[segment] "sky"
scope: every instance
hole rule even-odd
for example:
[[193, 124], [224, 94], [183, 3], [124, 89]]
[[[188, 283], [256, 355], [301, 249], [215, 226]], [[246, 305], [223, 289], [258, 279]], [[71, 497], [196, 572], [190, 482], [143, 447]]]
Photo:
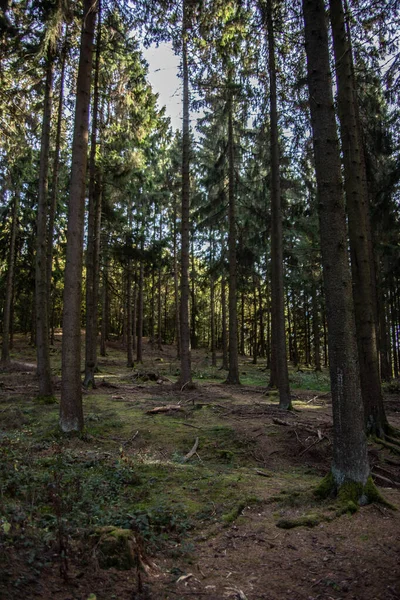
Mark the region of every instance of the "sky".
[[149, 69], [148, 78], [152, 86], [154, 92], [159, 94], [159, 107], [166, 106], [166, 113], [171, 119], [171, 124], [173, 129], [181, 129], [182, 107], [182, 90], [181, 81], [178, 77], [179, 57], [175, 55], [170, 45], [166, 43], [160, 43], [157, 48], [154, 44], [148, 49], [143, 49], [143, 53], [144, 57], [149, 64]]

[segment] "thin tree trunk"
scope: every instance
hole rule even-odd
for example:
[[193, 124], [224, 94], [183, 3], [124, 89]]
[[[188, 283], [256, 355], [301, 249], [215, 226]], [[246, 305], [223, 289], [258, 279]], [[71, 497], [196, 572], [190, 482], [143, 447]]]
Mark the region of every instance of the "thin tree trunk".
[[88, 227], [86, 257], [86, 324], [85, 347], [85, 374], [83, 384], [85, 388], [90, 387], [95, 388], [95, 372], [97, 364], [97, 310], [98, 298], [96, 282], [98, 274], [95, 269], [95, 261], [97, 232], [96, 228], [97, 206], [100, 201], [99, 169], [96, 163], [97, 143], [99, 115], [99, 85], [101, 42], [101, 7], [100, 0], [98, 0], [98, 24], [94, 73], [92, 120], [90, 155], [89, 163], [88, 218]]
[[189, 83], [187, 42], [189, 22], [188, 7], [188, 0], [183, 0], [182, 47], [183, 93], [182, 145], [182, 193], [181, 216], [181, 283], [180, 306], [180, 374], [178, 386], [182, 388], [192, 384], [191, 363], [190, 338], [189, 307], [189, 264], [190, 234], [190, 175], [189, 171], [190, 161], [189, 103]]
[[228, 370], [229, 366], [228, 359], [228, 352], [227, 317], [226, 294], [226, 281], [225, 276], [222, 276], [221, 283], [221, 296], [222, 318], [222, 363], [221, 370]]
[[280, 399], [279, 408], [287, 410], [292, 408], [290, 391], [287, 361], [284, 304], [283, 245], [282, 214], [280, 176], [277, 100], [276, 77], [275, 46], [273, 16], [272, 11], [272, 0], [267, 0], [266, 5], [261, 1], [261, 8], [268, 34], [269, 80], [270, 88], [270, 142], [271, 164], [271, 253], [272, 275], [271, 284], [272, 306], [272, 352], [275, 356], [276, 376]]
[[[52, 296], [52, 271], [55, 217], [57, 208], [58, 188], [60, 165], [60, 157], [61, 139], [63, 115], [64, 85], [67, 50], [68, 28], [66, 25], [61, 61], [60, 84], [58, 103], [58, 108], [56, 134], [52, 176], [51, 190], [50, 194], [48, 212], [47, 250], [47, 276], [46, 280], [47, 286], [47, 296], [50, 300]], [[51, 320], [52, 327], [51, 340], [53, 344], [54, 328], [53, 317]]]
[[234, 155], [233, 114], [233, 103], [232, 92], [230, 92], [228, 111], [228, 147], [229, 169], [229, 197], [228, 220], [229, 225], [228, 242], [229, 272], [229, 310], [228, 314], [229, 318], [229, 345], [228, 349], [229, 361], [229, 368], [226, 383], [231, 384], [240, 384], [238, 358], [237, 319], [237, 279], [236, 270], [237, 266], [236, 259], [236, 217], [235, 194]]
[[35, 276], [36, 330], [36, 341], [37, 369], [39, 384], [39, 395], [43, 397], [51, 397], [53, 393], [53, 386], [51, 374], [49, 342], [49, 300], [47, 278], [48, 271], [47, 250], [48, 183], [48, 177], [50, 142], [50, 132], [52, 111], [53, 81], [53, 53], [48, 49], [47, 58], [44, 104], [41, 139], [39, 183], [37, 218]]
[[215, 313], [215, 290], [214, 263], [214, 238], [213, 231], [214, 230], [210, 229], [210, 262], [209, 266], [210, 270], [210, 340], [211, 352], [212, 366], [216, 367], [217, 363], [216, 358], [216, 336]]
[[313, 280], [312, 285], [312, 311], [313, 313], [312, 318], [313, 334], [314, 356], [315, 371], [321, 371], [320, 341], [320, 324], [317, 293], [316, 286], [315, 282]]
[[373, 289], [374, 284], [370, 266], [373, 253], [370, 247], [369, 202], [365, 161], [358, 115], [358, 105], [350, 41], [346, 33], [345, 20], [342, 0], [330, 0], [330, 13], [332, 28], [338, 91], [338, 109], [341, 127], [341, 135], [343, 150], [345, 182], [350, 243], [354, 301], [362, 395], [364, 406], [365, 425], [367, 433], [382, 436], [388, 428], [383, 402], [379, 373], [376, 314]]
[[177, 346], [177, 358], [180, 359], [180, 309], [179, 286], [178, 268], [177, 251], [177, 212], [176, 199], [174, 200], [173, 223], [173, 254], [174, 276], [174, 292], [175, 314], [175, 334]]
[[127, 267], [126, 290], [126, 313], [127, 347], [127, 367], [131, 369], [134, 365], [133, 353], [132, 332], [133, 328], [132, 327], [132, 269], [131, 260], [129, 257]]
[[198, 336], [196, 323], [197, 319], [197, 311], [196, 292], [196, 288], [195, 284], [196, 276], [194, 254], [194, 243], [193, 234], [192, 232], [191, 257], [191, 272], [190, 276], [191, 282], [191, 312], [190, 310], [191, 318], [191, 349], [197, 349], [198, 345]]
[[253, 280], [253, 353], [253, 359], [252, 363], [257, 365], [258, 353], [258, 314], [257, 289], [258, 289], [256, 277], [254, 275]]
[[[109, 317], [108, 305], [108, 257], [104, 256], [104, 265], [102, 271], [102, 279], [101, 302], [102, 311], [101, 322], [100, 354], [102, 357], [106, 357], [106, 342], [108, 338], [108, 315]], [[103, 252], [104, 254], [104, 247]]]
[[[141, 258], [139, 268], [138, 296], [137, 315], [137, 333], [136, 354], [136, 358], [137, 362], [142, 363], [143, 361], [143, 332], [144, 310], [144, 269], [143, 258]], [[142, 253], [144, 247], [142, 239], [141, 247]]]
[[264, 314], [263, 301], [262, 292], [261, 279], [258, 287], [258, 291], [259, 313], [259, 320], [260, 342], [260, 354], [263, 359], [266, 355], [265, 342], [264, 319]]
[[11, 313], [13, 293], [14, 283], [15, 261], [16, 251], [16, 242], [18, 222], [18, 216], [19, 200], [17, 194], [15, 193], [12, 206], [11, 227], [11, 233], [9, 247], [8, 267], [7, 272], [5, 296], [3, 312], [3, 333], [2, 346], [1, 363], [10, 363], [10, 341], [11, 319]]
[[158, 299], [157, 314], [158, 317], [157, 322], [157, 347], [159, 351], [162, 351], [162, 270], [160, 266], [158, 269], [158, 292], [157, 301]]
[[240, 354], [245, 357], [245, 295], [243, 291], [242, 290], [241, 297], [241, 313], [240, 318], [241, 322], [240, 335]]
[[81, 313], [83, 246], [85, 199], [85, 185], [87, 162], [88, 132], [93, 43], [96, 17], [96, 1], [84, 0], [83, 21], [77, 85], [74, 132], [72, 151], [72, 165], [70, 185], [64, 289], [61, 402], [60, 407], [60, 426], [63, 432], [81, 431], [83, 427], [82, 391], [80, 370], [81, 366]]
[[338, 491], [344, 486], [351, 486], [353, 499], [362, 501], [369, 476], [369, 470], [359, 372], [352, 293], [352, 285], [347, 248], [346, 220], [342, 185], [340, 155], [333, 102], [326, 15], [323, 0], [303, 0], [308, 81], [318, 198], [322, 258], [328, 326], [330, 369], [333, 416], [333, 460], [331, 474], [334, 490]]

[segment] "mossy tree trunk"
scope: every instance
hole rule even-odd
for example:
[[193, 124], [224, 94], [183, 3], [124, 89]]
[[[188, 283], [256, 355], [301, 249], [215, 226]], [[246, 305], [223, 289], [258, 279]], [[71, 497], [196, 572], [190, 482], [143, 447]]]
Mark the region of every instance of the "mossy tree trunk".
[[354, 303], [362, 395], [364, 406], [366, 433], [383, 436], [388, 426], [383, 403], [379, 372], [377, 337], [376, 308], [374, 303], [376, 282], [373, 281], [375, 272], [371, 267], [372, 249], [371, 251], [369, 202], [366, 167], [358, 113], [358, 103], [352, 56], [351, 42], [346, 27], [342, 0], [329, 0], [330, 12], [336, 68], [336, 74], [338, 93], [338, 111], [340, 120], [349, 231]]
[[357, 489], [357, 500], [363, 500], [363, 491], [368, 482], [369, 470], [359, 372], [352, 292], [352, 285], [347, 248], [347, 235], [340, 155], [333, 100], [326, 13], [323, 0], [303, 0], [308, 81], [317, 185], [321, 246], [327, 317], [333, 418], [333, 441], [332, 486], [337, 493], [343, 486], [354, 485]]

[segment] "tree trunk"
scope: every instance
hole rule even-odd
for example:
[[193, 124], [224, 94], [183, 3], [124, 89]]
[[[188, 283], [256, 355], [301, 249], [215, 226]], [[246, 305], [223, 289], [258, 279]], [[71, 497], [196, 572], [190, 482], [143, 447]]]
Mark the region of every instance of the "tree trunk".
[[241, 302], [240, 319], [241, 324], [240, 331], [240, 354], [245, 357], [245, 295], [243, 291], [242, 290], [240, 304]]
[[362, 394], [366, 429], [367, 433], [380, 436], [384, 434], [388, 426], [384, 410], [379, 372], [376, 313], [372, 288], [376, 285], [372, 280], [370, 261], [373, 254], [370, 247], [369, 224], [369, 203], [366, 168], [358, 115], [358, 108], [350, 40], [346, 33], [345, 21], [342, 0], [330, 0], [330, 11], [336, 67], [338, 94], [338, 109], [340, 121], [344, 163], [345, 185], [349, 230], [354, 302]]
[[187, 47], [187, 42], [189, 22], [188, 9], [188, 0], [183, 0], [182, 47], [183, 91], [182, 147], [182, 193], [181, 216], [181, 283], [180, 306], [180, 374], [178, 386], [182, 388], [192, 383], [190, 340], [189, 305], [189, 297], [190, 293], [189, 284], [190, 214], [190, 175], [189, 171], [190, 163], [189, 101], [189, 81]]
[[173, 223], [173, 253], [174, 275], [174, 292], [175, 314], [175, 334], [177, 346], [177, 358], [180, 359], [181, 352], [180, 351], [180, 309], [179, 286], [178, 268], [177, 251], [177, 203], [175, 198], [174, 200]]
[[53, 393], [53, 386], [51, 374], [49, 344], [49, 301], [47, 279], [48, 270], [47, 253], [48, 184], [48, 175], [50, 144], [50, 133], [52, 109], [53, 83], [53, 55], [49, 49], [47, 56], [45, 89], [41, 141], [38, 203], [37, 218], [35, 276], [36, 330], [36, 341], [37, 369], [39, 384], [39, 395], [43, 397], [51, 397]]
[[86, 319], [85, 352], [85, 375], [83, 384], [85, 388], [90, 387], [95, 388], [95, 372], [97, 364], [97, 330], [98, 288], [96, 284], [98, 274], [95, 268], [96, 258], [96, 248], [97, 236], [96, 225], [97, 205], [99, 204], [101, 195], [99, 179], [99, 169], [96, 161], [99, 114], [99, 87], [101, 40], [101, 5], [99, 0], [98, 11], [98, 26], [94, 72], [92, 119], [90, 156], [89, 163], [88, 218], [88, 225], [86, 259]]
[[[102, 309], [101, 322], [100, 354], [102, 357], [106, 357], [106, 342], [108, 339], [108, 323], [109, 313], [108, 290], [108, 257], [104, 255], [104, 264], [102, 272], [101, 306]], [[103, 252], [104, 254], [104, 247]]]
[[[144, 310], [144, 269], [143, 258], [140, 259], [139, 272], [138, 292], [137, 303], [137, 331], [136, 354], [136, 359], [138, 363], [143, 363], [143, 332]], [[144, 245], [142, 239], [141, 248], [143, 254]]]
[[191, 331], [190, 336], [192, 349], [197, 349], [198, 345], [198, 336], [196, 324], [197, 318], [196, 286], [195, 285], [196, 276], [194, 254], [194, 246], [193, 233], [192, 231], [191, 258], [191, 271], [190, 275], [191, 283], [191, 309], [190, 313], [191, 317]]
[[226, 292], [226, 281], [225, 276], [222, 276], [221, 283], [221, 294], [222, 316], [222, 363], [221, 370], [228, 370], [229, 366], [228, 359], [228, 343], [227, 320]]
[[228, 349], [229, 359], [229, 368], [226, 383], [231, 384], [240, 384], [238, 358], [237, 319], [237, 278], [236, 271], [237, 267], [236, 256], [236, 217], [235, 194], [234, 153], [233, 118], [233, 103], [232, 92], [230, 92], [228, 111], [228, 147], [229, 169], [229, 195], [228, 222], [229, 226], [228, 241], [229, 273], [229, 310], [228, 314], [229, 318], [229, 345]]
[[315, 282], [313, 280], [312, 285], [312, 309], [313, 313], [312, 317], [314, 352], [314, 362], [316, 371], [321, 371], [320, 341], [320, 324], [317, 293], [316, 286]]
[[267, 30], [269, 69], [270, 99], [270, 143], [271, 165], [271, 256], [272, 274], [271, 285], [272, 307], [272, 353], [275, 357], [275, 364], [278, 390], [280, 398], [279, 408], [287, 410], [292, 408], [290, 392], [286, 348], [286, 341], [284, 303], [283, 247], [282, 212], [280, 178], [280, 167], [278, 129], [275, 48], [274, 29], [272, 9], [272, 0], [265, 2], [260, 2], [261, 9]]
[[[60, 83], [56, 133], [53, 166], [51, 189], [48, 210], [47, 250], [47, 275], [46, 279], [47, 287], [47, 296], [50, 300], [54, 294], [54, 289], [52, 295], [52, 264], [53, 260], [54, 228], [57, 206], [59, 173], [60, 167], [60, 154], [63, 116], [64, 85], [67, 49], [68, 27], [66, 27], [63, 46], [61, 62]], [[54, 343], [54, 322], [52, 316], [51, 321], [51, 343]], [[53, 298], [53, 308], [54, 306], [54, 296]]]
[[131, 369], [134, 365], [133, 352], [132, 332], [133, 334], [132, 319], [132, 269], [131, 260], [129, 257], [127, 266], [126, 289], [126, 308], [127, 342], [127, 367]]
[[5, 296], [3, 312], [3, 333], [2, 346], [1, 363], [10, 363], [10, 342], [11, 320], [11, 315], [14, 281], [16, 246], [16, 242], [18, 219], [18, 214], [19, 202], [17, 194], [15, 194], [12, 206], [11, 227], [11, 234], [9, 246], [9, 252]]
[[352, 284], [347, 249], [346, 219], [341, 176], [340, 150], [337, 136], [331, 78], [326, 14], [323, 0], [303, 0], [308, 81], [317, 187], [321, 245], [327, 316], [333, 419], [333, 462], [331, 470], [332, 486], [335, 492], [348, 485], [354, 499], [362, 502], [365, 497], [365, 489], [369, 476], [369, 469], [360, 384], [352, 293]]
[[260, 342], [260, 354], [263, 359], [266, 355], [265, 342], [264, 319], [264, 311], [262, 293], [261, 279], [258, 287], [258, 291], [259, 313], [259, 320]]
[[64, 289], [63, 320], [61, 400], [60, 409], [60, 426], [63, 432], [81, 431], [83, 426], [82, 390], [80, 373], [81, 365], [81, 313], [83, 246], [85, 199], [85, 185], [87, 161], [88, 133], [93, 44], [96, 15], [96, 1], [84, 0], [83, 21], [77, 84], [74, 131], [72, 150], [72, 164], [70, 185]]
[[216, 367], [217, 363], [216, 358], [216, 337], [215, 314], [215, 287], [214, 264], [214, 238], [213, 231], [214, 230], [210, 229], [210, 262], [209, 266], [210, 270], [210, 339], [212, 366]]
[[252, 364], [257, 364], [258, 354], [258, 312], [257, 291], [258, 287], [257, 284], [257, 280], [255, 276], [253, 278], [253, 353], [252, 351], [253, 357]]

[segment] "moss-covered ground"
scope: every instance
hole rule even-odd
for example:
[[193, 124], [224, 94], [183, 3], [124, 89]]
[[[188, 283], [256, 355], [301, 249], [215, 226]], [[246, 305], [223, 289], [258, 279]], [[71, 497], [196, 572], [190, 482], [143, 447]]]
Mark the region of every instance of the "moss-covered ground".
[[[388, 506], [358, 511], [343, 510], [330, 498], [319, 500], [313, 492], [329, 470], [332, 442], [328, 374], [305, 369], [291, 371], [294, 411], [285, 414], [279, 410], [277, 392], [267, 389], [268, 371], [244, 357], [240, 360], [241, 386], [224, 385], [226, 373], [211, 365], [205, 350], [193, 353], [195, 389], [179, 392], [174, 388], [179, 366], [174, 349], [165, 347], [162, 353], [146, 345], [144, 363], [128, 370], [125, 354], [117, 341], [109, 345], [107, 357], [100, 357], [96, 389], [83, 392], [85, 431], [78, 436], [63, 436], [58, 430], [60, 357], [61, 341], [57, 339], [51, 353], [56, 387], [55, 402], [37, 396], [34, 350], [21, 338], [17, 338], [11, 365], [0, 372], [0, 594], [1, 598], [40, 597], [49, 598], [106, 599], [203, 597], [214, 598], [234, 597], [261, 598], [312, 598], [317, 586], [322, 598], [339, 597], [346, 586], [327, 574], [315, 551], [331, 532], [342, 552], [351, 529], [353, 551], [355, 537], [365, 548], [364, 518], [370, 523], [370, 535], [387, 525], [388, 536], [400, 524]], [[130, 553], [125, 562], [131, 570], [122, 576], [116, 566], [108, 570], [103, 541], [95, 532], [120, 531]], [[371, 443], [372, 462], [386, 471], [386, 480], [397, 482], [396, 467], [383, 462], [389, 451]], [[269, 573], [270, 596], [263, 580], [278, 559], [287, 571], [293, 563], [293, 548], [299, 553], [297, 573], [287, 579]], [[347, 586], [365, 600], [381, 597], [371, 593], [358, 582]], [[315, 580], [304, 571], [307, 559], [321, 563]], [[393, 504], [399, 503], [398, 490], [383, 490]], [[187, 457], [197, 440], [197, 450]], [[391, 538], [390, 556], [396, 545]], [[391, 422], [398, 427], [396, 413]], [[166, 412], [149, 412], [169, 407]]]

